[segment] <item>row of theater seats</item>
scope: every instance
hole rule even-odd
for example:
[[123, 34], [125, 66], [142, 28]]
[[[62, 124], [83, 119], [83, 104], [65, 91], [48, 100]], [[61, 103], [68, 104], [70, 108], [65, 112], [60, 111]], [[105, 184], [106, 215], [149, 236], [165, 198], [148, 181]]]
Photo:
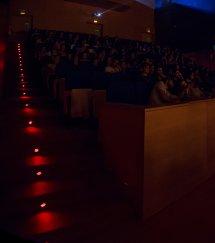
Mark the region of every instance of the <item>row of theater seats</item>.
[[117, 103], [122, 103], [140, 105], [144, 105], [144, 106], [148, 104], [148, 99], [154, 84], [154, 81], [151, 79], [149, 79], [149, 83], [151, 87], [152, 88], [147, 88], [145, 83], [137, 78], [135, 78], [137, 72], [130, 72], [132, 73], [122, 74], [116, 74], [112, 75], [108, 78], [107, 85], [107, 100], [108, 102]]
[[145, 86], [143, 82], [133, 79], [132, 81], [132, 75], [120, 73], [116, 74], [106, 74], [103, 72], [95, 72], [90, 75], [80, 71], [76, 70], [70, 71], [66, 78], [58, 77], [48, 74], [47, 69], [44, 73], [44, 78], [46, 81], [46, 86], [52, 95], [58, 102], [62, 104], [65, 114], [70, 116], [73, 118], [81, 117], [84, 118], [89, 118], [91, 117], [98, 118], [99, 112], [105, 102], [122, 103], [144, 105], [146, 105], [147, 101], [146, 97], [144, 96], [145, 92]]
[[81, 73], [73, 71], [65, 78], [60, 77], [56, 77], [56, 75], [52, 75], [47, 69], [43, 71], [43, 78], [45, 82], [46, 87], [49, 91], [52, 96], [57, 102], [61, 104], [63, 108], [64, 114], [73, 118], [82, 118], [86, 119], [91, 118], [98, 118], [99, 112], [102, 106], [106, 101], [106, 86], [107, 88], [106, 82], [104, 77], [100, 82], [94, 80], [93, 85], [91, 81], [91, 77], [82, 77]]

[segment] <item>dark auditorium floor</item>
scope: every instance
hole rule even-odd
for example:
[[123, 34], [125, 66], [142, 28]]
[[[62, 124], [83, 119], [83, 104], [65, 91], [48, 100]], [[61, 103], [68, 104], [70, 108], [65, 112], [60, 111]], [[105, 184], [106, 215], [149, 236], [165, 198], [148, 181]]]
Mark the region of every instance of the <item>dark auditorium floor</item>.
[[[215, 218], [215, 177], [201, 185], [188, 195], [153, 217], [144, 224], [135, 217], [133, 210], [118, 187], [113, 177], [106, 171], [100, 147], [97, 141], [97, 131], [86, 126], [71, 125], [65, 124], [59, 112], [47, 96], [38, 96], [31, 99], [31, 108], [23, 108], [23, 100], [13, 96], [0, 101], [0, 190], [1, 194], [0, 207], [0, 229], [27, 239], [31, 239], [35, 242], [60, 243], [135, 243], [139, 242], [154, 243], [201, 243], [214, 242], [215, 238], [214, 224]], [[36, 125], [29, 128], [26, 123], [32, 118]], [[40, 150], [39, 156], [33, 153], [34, 146], [39, 146]], [[41, 210], [40, 204], [44, 202], [48, 205]], [[35, 173], [39, 171], [43, 173], [39, 178]]]

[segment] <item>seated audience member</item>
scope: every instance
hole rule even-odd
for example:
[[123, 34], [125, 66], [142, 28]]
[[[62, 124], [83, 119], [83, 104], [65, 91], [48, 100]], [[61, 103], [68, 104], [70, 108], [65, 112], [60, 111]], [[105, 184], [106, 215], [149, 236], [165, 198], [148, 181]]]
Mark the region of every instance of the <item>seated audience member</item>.
[[188, 80], [188, 81], [190, 84], [190, 95], [192, 99], [200, 99], [205, 97], [204, 94], [199, 87], [199, 80], [195, 78], [195, 74], [192, 72], [189, 77]]
[[[31, 45], [34, 49], [34, 55], [44, 71], [44, 81], [56, 74], [60, 77], [66, 75], [67, 71], [75, 71], [68, 82], [72, 83], [74, 75], [83, 88], [91, 85], [82, 84], [92, 76], [97, 73], [102, 74], [107, 78], [107, 84], [110, 77], [111, 79], [131, 82], [134, 87], [137, 98], [134, 102], [141, 104], [147, 104], [150, 96], [150, 102], [154, 105], [158, 105], [174, 103], [178, 97], [182, 100], [199, 99], [205, 96], [210, 97], [214, 94], [215, 86], [214, 73], [211, 73], [203, 67], [197, 65], [194, 61], [189, 58], [184, 56], [179, 50], [168, 47], [164, 47], [138, 41], [128, 40], [110, 37], [99, 37], [95, 35], [68, 33], [60, 31], [33, 30], [29, 39], [32, 43]], [[192, 73], [186, 80], [185, 75]], [[105, 75], [107, 74], [116, 74], [114, 75]], [[124, 82], [125, 86], [128, 84]]]
[[72, 64], [68, 57], [60, 57], [60, 61], [59, 62], [56, 66], [55, 70], [55, 74], [57, 78], [64, 78], [66, 77], [68, 72], [72, 70]]
[[121, 71], [124, 73], [128, 72], [130, 68], [130, 66], [129, 62], [125, 61], [122, 61], [121, 66]]
[[105, 72], [111, 74], [120, 72], [120, 68], [118, 63], [117, 60], [115, 60], [110, 57], [109, 57], [107, 62], [107, 66], [105, 68]]
[[195, 81], [193, 81], [190, 85], [190, 92], [191, 98], [196, 99], [200, 99], [205, 97], [205, 96], [204, 94], [198, 86], [197, 82]]
[[164, 105], [177, 103], [179, 102], [179, 98], [175, 95], [172, 94], [169, 90], [170, 86], [171, 88], [171, 83], [166, 79], [162, 79], [164, 80], [159, 80], [155, 85], [151, 93], [150, 97], [149, 102], [151, 106], [160, 106]]
[[150, 78], [151, 75], [150, 70], [150, 65], [146, 63], [142, 65], [144, 66], [140, 69], [140, 73], [139, 80], [144, 82], [148, 82]]
[[147, 63], [146, 62], [140, 70], [140, 74], [137, 77], [135, 84], [136, 84], [136, 88], [137, 102], [138, 104], [142, 104], [146, 105], [148, 103], [149, 97], [151, 93], [154, 84], [154, 80], [151, 74], [151, 72], [150, 65]]
[[172, 90], [172, 93], [179, 96], [181, 95], [180, 92], [181, 94], [181, 89], [182, 89], [186, 88], [182, 85], [186, 85], [186, 81], [184, 84], [183, 80], [184, 82], [184, 78], [181, 72], [177, 69], [174, 73], [173, 71], [172, 77], [172, 81], [173, 79], [174, 86]]
[[186, 101], [191, 99], [191, 96], [190, 85], [184, 80], [183, 79], [180, 83], [178, 96], [179, 96], [182, 101]]
[[156, 71], [156, 79], [159, 81], [166, 79], [167, 79], [166, 75], [164, 74], [163, 69], [162, 67], [158, 67]]

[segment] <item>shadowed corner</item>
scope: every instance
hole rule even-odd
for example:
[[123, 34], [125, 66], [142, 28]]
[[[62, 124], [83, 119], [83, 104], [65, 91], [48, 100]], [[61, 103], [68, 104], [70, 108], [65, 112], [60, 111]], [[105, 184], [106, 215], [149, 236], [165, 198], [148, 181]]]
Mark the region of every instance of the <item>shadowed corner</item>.
[[0, 239], [4, 239], [4, 242], [23, 243], [34, 243], [34, 241], [30, 240], [28, 240], [21, 238], [20, 237], [15, 235], [16, 234], [12, 234], [9, 232], [5, 232], [7, 231], [0, 230]]

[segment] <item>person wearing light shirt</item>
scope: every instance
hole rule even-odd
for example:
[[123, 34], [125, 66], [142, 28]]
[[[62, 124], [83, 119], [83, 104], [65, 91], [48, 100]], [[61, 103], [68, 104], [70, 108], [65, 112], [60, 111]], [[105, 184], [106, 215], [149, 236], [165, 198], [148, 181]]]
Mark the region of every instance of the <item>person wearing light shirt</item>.
[[150, 96], [149, 103], [152, 106], [161, 106], [170, 104], [174, 104], [179, 102], [179, 98], [175, 95], [172, 94], [169, 90], [170, 86], [170, 82], [167, 80], [160, 80], [155, 84]]

